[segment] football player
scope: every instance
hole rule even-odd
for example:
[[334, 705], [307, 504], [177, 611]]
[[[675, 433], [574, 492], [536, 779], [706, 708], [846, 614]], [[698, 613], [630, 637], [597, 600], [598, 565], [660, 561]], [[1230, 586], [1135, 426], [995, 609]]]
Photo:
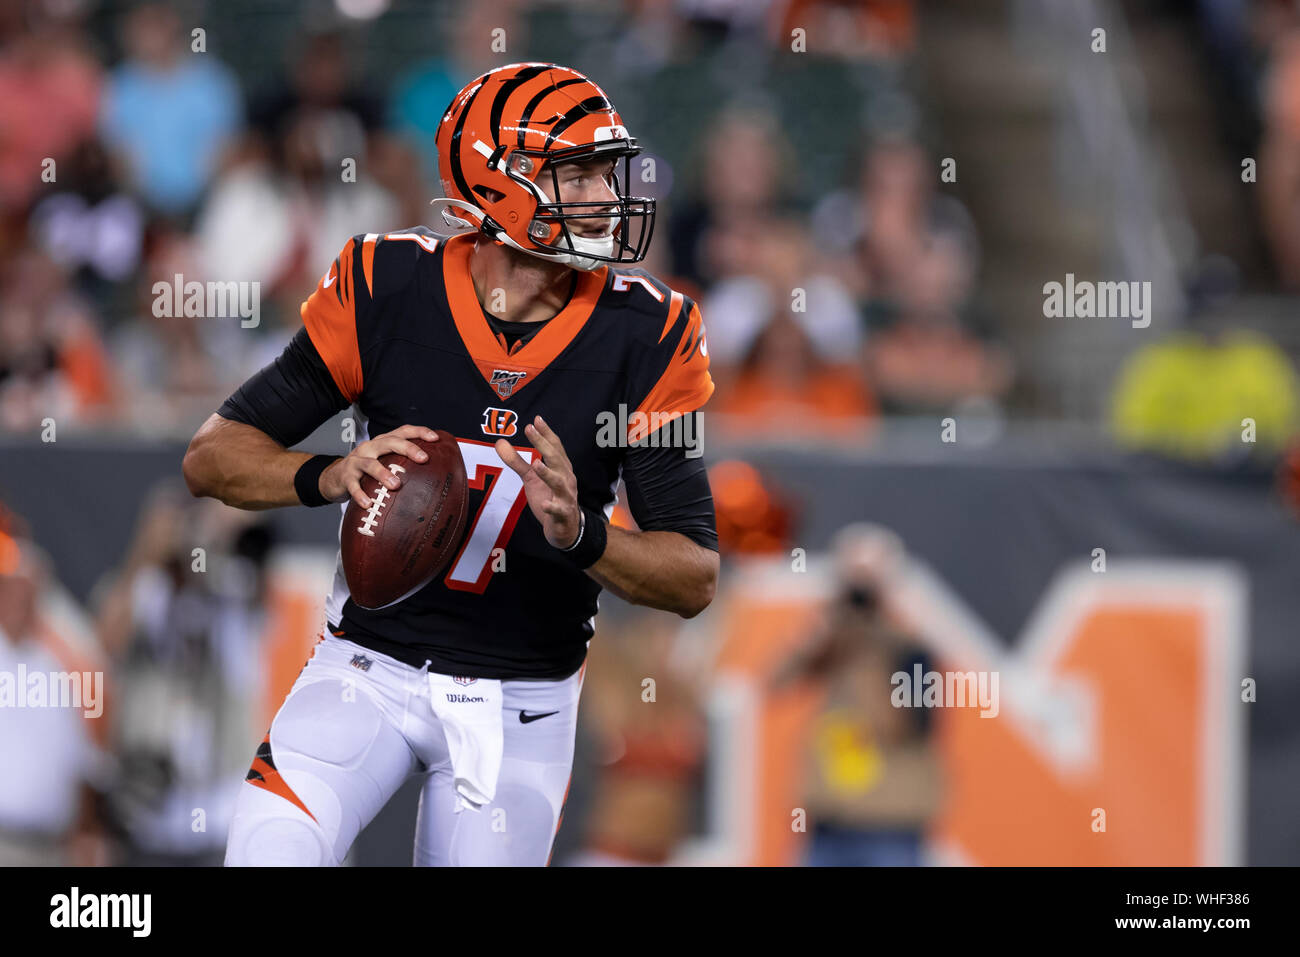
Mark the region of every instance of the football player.
[[[497, 68], [467, 85], [450, 104], [436, 134], [444, 198], [434, 201], [452, 238], [422, 227], [350, 238], [301, 309], [303, 324], [280, 357], [239, 388], [194, 436], [182, 465], [190, 490], [241, 508], [370, 504], [362, 478], [398, 488], [401, 480], [377, 461], [386, 452], [426, 459], [412, 440], [446, 429], [460, 445], [470, 488], [466, 538], [444, 574], [402, 601], [371, 611], [351, 600], [340, 564], [326, 603], [327, 630], [274, 719], [248, 773], [228, 839], [227, 865], [338, 865], [355, 838], [411, 774], [423, 777], [414, 860], [417, 865], [546, 865], [568, 791], [584, 662], [602, 587], [631, 602], [693, 617], [713, 598], [719, 563], [712, 499], [692, 425], [713, 389], [698, 305], [639, 268], [654, 229], [655, 201], [627, 195], [638, 145], [600, 87], [575, 70], [541, 62]], [[359, 423], [358, 439], [346, 457], [287, 451], [348, 405]], [[608, 525], [621, 476], [637, 532]]]

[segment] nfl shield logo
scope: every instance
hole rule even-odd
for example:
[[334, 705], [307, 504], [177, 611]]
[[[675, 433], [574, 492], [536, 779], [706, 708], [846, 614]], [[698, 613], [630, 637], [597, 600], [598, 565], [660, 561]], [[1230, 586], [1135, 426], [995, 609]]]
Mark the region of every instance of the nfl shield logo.
[[477, 679], [472, 677], [458, 676], [453, 676], [453, 681], [458, 684], [466, 686], [474, 683]]
[[502, 398], [509, 398], [520, 381], [527, 376], [526, 372], [496, 369], [492, 373], [490, 383]]

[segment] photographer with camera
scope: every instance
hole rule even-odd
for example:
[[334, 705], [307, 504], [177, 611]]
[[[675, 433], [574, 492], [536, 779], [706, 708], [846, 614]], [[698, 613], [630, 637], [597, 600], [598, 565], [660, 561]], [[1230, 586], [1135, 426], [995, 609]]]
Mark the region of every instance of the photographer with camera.
[[775, 670], [768, 688], [773, 692], [806, 683], [825, 693], [809, 735], [802, 805], [808, 812], [810, 841], [805, 861], [808, 866], [905, 866], [922, 864], [924, 831], [938, 809], [943, 791], [929, 710], [896, 707], [891, 701], [891, 675], [911, 671], [917, 662], [928, 672], [929, 664], [921, 646], [889, 613], [891, 589], [901, 570], [906, 553], [897, 535], [879, 526], [858, 523], [844, 528], [834, 540], [833, 555], [836, 589], [818, 634]]

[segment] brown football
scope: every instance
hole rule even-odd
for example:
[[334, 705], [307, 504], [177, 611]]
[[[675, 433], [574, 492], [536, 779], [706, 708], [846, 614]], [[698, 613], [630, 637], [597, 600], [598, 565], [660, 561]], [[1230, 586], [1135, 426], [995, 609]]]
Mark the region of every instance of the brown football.
[[362, 477], [361, 488], [374, 504], [365, 510], [353, 499], [346, 508], [340, 539], [343, 569], [352, 600], [368, 610], [386, 606], [410, 595], [443, 571], [458, 548], [465, 528], [468, 490], [464, 464], [456, 438], [445, 431], [437, 430], [438, 441], [410, 440], [429, 454], [428, 461], [419, 464], [398, 453], [383, 454], [378, 461], [399, 476], [402, 485], [392, 491], [369, 475]]

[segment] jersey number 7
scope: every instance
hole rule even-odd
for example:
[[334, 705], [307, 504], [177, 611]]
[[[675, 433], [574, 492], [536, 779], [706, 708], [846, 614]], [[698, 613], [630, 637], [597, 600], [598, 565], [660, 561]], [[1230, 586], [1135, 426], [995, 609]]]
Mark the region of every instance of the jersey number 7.
[[[458, 439], [470, 488], [483, 490], [490, 476], [491, 485], [478, 510], [463, 544], [444, 579], [447, 588], [478, 593], [484, 592], [491, 577], [493, 556], [498, 548], [504, 548], [513, 531], [526, 502], [522, 479], [502, 462], [492, 443]], [[533, 449], [514, 447], [524, 460], [531, 463], [535, 453]]]

